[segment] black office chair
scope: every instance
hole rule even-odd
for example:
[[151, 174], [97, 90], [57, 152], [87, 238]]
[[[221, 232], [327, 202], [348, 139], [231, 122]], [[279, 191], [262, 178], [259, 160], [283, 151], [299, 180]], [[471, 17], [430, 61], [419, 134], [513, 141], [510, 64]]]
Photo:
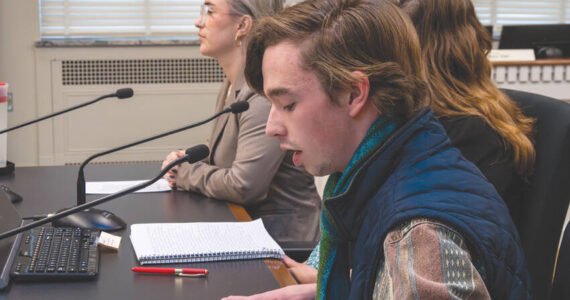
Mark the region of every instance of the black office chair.
[[566, 300], [570, 299], [570, 230], [570, 226], [567, 225], [563, 235], [562, 242], [560, 248], [558, 252], [558, 257], [556, 267], [556, 271], [552, 288], [551, 300]]
[[549, 299], [556, 254], [564, 221], [570, 198], [570, 104], [544, 96], [520, 91], [502, 90], [512, 99], [519, 104], [525, 115], [536, 119], [535, 138], [536, 160], [534, 171], [524, 195], [522, 209], [517, 219], [521, 220], [518, 229], [527, 260], [527, 264], [531, 277], [534, 299]]

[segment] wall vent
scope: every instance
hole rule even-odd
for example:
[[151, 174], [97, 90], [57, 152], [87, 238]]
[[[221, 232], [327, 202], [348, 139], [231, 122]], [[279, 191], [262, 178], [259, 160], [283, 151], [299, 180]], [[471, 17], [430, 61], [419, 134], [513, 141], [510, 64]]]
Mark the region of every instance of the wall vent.
[[225, 77], [223, 71], [216, 60], [208, 58], [190, 58], [186, 59], [139, 59], [117, 60], [63, 60], [61, 65], [62, 67], [62, 85], [110, 85], [133, 84], [165, 84], [188, 83], [211, 83], [222, 82]]

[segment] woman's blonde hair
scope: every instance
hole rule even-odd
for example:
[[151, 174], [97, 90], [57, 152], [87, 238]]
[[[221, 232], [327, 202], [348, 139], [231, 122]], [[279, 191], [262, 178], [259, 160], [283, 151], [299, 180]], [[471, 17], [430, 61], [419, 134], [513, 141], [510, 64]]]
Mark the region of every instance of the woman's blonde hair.
[[284, 4], [284, 0], [227, 0], [230, 7], [232, 13], [238, 15], [250, 15], [252, 18], [254, 20], [277, 13], [283, 9]]
[[446, 116], [469, 115], [480, 117], [500, 135], [506, 148], [512, 150], [517, 173], [525, 177], [531, 173], [535, 158], [535, 152], [531, 138], [534, 120], [523, 115], [519, 107], [501, 91], [497, 87], [491, 79], [492, 66], [487, 56], [492, 44], [491, 36], [477, 18], [473, 5], [470, 0], [399, 0], [398, 2], [402, 10], [409, 15], [416, 28], [420, 40], [423, 63], [431, 96], [431, 108], [439, 117]]

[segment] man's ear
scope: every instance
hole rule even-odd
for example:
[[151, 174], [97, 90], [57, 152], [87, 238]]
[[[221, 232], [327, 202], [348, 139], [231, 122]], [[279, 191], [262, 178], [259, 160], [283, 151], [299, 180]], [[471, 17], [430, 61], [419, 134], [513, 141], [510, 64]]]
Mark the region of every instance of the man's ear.
[[352, 84], [350, 91], [349, 109], [349, 113], [351, 117], [356, 117], [363, 109], [368, 102], [368, 98], [370, 90], [370, 85], [368, 77], [363, 73], [359, 71], [354, 71], [353, 74], [360, 78], [356, 83]]
[[253, 26], [253, 20], [251, 16], [247, 15], [242, 15], [244, 16], [241, 16], [237, 27], [236, 38], [240, 39], [247, 35], [252, 28]]

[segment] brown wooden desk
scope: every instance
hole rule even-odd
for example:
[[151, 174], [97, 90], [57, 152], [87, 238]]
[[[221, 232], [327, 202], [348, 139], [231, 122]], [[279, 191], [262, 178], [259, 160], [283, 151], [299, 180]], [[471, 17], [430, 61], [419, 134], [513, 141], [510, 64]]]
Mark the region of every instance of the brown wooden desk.
[[558, 65], [564, 65], [562, 66], [570, 65], [570, 59], [566, 58], [555, 58], [553, 59], [539, 59], [532, 61], [496, 61], [492, 62], [493, 67], [494, 66], [515, 66], [526, 65], [531, 66]]
[[[198, 299], [219, 299], [230, 294], [239, 295], [248, 295], [265, 291], [296, 283], [280, 261], [272, 260], [257, 260], [218, 262], [208, 262], [177, 265], [204, 268], [211, 270], [207, 278], [183, 278], [179, 277], [136, 274], [131, 271], [131, 267], [138, 265], [129, 238], [129, 228], [113, 233], [122, 236], [119, 252], [101, 252], [99, 276], [96, 280], [75, 282], [46, 282], [32, 283], [12, 282], [8, 288], [0, 293], [0, 299]], [[112, 200], [98, 207], [111, 211], [121, 217], [127, 224], [159, 222], [192, 222], [248, 220], [249, 216], [242, 207], [196, 194], [173, 191], [160, 193], [136, 193]], [[14, 175], [7, 177], [0, 177], [0, 183], [8, 186], [23, 197], [23, 201], [15, 206], [23, 216], [50, 213], [76, 204], [75, 188], [78, 166], [56, 166], [54, 167], [27, 167], [17, 168]], [[153, 178], [160, 168], [157, 164], [138, 164], [136, 165], [100, 165], [88, 166], [85, 171], [86, 181], [136, 180]], [[101, 195], [87, 195], [87, 202], [96, 199]]]

